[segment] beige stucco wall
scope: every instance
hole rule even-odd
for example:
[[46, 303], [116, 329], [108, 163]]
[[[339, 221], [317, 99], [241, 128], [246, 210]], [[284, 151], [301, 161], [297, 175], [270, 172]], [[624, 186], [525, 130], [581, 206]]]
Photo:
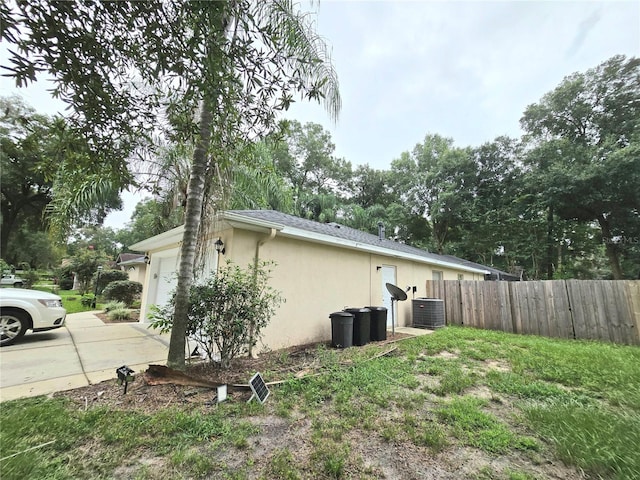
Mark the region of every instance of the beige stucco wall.
[[[281, 293], [285, 301], [279, 308], [268, 326], [264, 329], [262, 341], [258, 348], [274, 349], [314, 342], [329, 340], [331, 336], [331, 323], [329, 315], [346, 307], [362, 307], [370, 305], [383, 306], [382, 265], [396, 267], [396, 284], [402, 288], [416, 286], [416, 293], [408, 292], [409, 301], [398, 302], [396, 325], [411, 325], [411, 298], [425, 296], [425, 282], [432, 279], [433, 270], [442, 271], [444, 279], [457, 279], [459, 273], [464, 273], [464, 280], [483, 280], [482, 275], [469, 273], [392, 257], [287, 237], [280, 233], [270, 240], [268, 233], [236, 229], [228, 229], [220, 233], [226, 249], [225, 255], [221, 257], [221, 263], [229, 260], [242, 267], [254, 263], [256, 247], [260, 241], [258, 252], [260, 260], [272, 260], [276, 264], [272, 271], [270, 285]], [[158, 258], [178, 257], [178, 245], [173, 245], [169, 248], [150, 252], [151, 262], [147, 269], [142, 301], [145, 316], [154, 294], [150, 281], [158, 272]], [[215, 261], [209, 267], [215, 268]]]
[[[276, 261], [272, 274], [271, 286], [281, 292], [286, 301], [281, 305], [272, 321], [264, 330], [263, 341], [266, 347], [273, 349], [330, 339], [331, 333], [329, 314], [347, 307], [362, 307], [370, 305], [383, 305], [383, 284], [379, 265], [392, 265], [396, 267], [397, 284], [403, 288], [416, 285], [417, 289], [415, 297], [425, 296], [425, 281], [432, 279], [432, 270], [443, 271], [445, 279], [458, 279], [458, 271], [380, 255], [276, 235], [274, 239], [267, 242], [259, 248], [260, 259]], [[240, 230], [234, 230], [233, 242], [225, 240], [225, 244], [232, 245], [227, 254], [235, 263], [244, 266], [253, 261], [258, 239], [265, 239], [267, 235]], [[411, 325], [411, 299], [413, 294], [409, 292], [409, 301], [398, 303], [397, 325]], [[482, 276], [464, 272], [465, 279], [483, 280]]]
[[126, 266], [128, 265], [121, 266], [121, 269], [127, 273], [129, 281], [139, 282], [144, 284], [144, 282], [146, 275], [146, 264], [140, 264], [136, 265]]

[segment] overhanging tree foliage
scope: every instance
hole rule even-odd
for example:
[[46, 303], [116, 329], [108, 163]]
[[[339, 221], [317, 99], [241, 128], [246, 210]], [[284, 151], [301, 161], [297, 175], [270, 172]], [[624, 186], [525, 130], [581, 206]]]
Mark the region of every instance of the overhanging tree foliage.
[[[141, 2], [78, 2], [18, 1], [16, 11], [0, 10], [3, 38], [18, 46], [12, 57], [12, 74], [20, 86], [34, 80], [37, 71], [46, 71], [56, 79], [54, 94], [73, 106], [77, 128], [85, 133], [89, 146], [105, 161], [99, 171], [107, 179], [120, 186], [133, 183], [128, 158], [155, 132], [169, 130], [173, 139], [191, 141], [195, 144], [187, 190], [184, 231], [168, 364], [183, 368], [189, 288], [193, 280], [197, 242], [207, 235], [200, 218], [224, 206], [226, 179], [221, 175], [233, 159], [242, 153], [247, 139], [262, 133], [274, 123], [276, 112], [287, 108], [294, 100], [294, 93], [323, 102], [332, 117], [336, 117], [340, 107], [337, 79], [323, 41], [314, 34], [308, 18], [289, 1], [255, 2], [240, 0], [211, 2], [174, 0]], [[96, 173], [94, 165], [82, 162], [88, 178]]]
[[568, 77], [555, 89], [544, 96], [538, 104], [530, 105], [526, 110], [521, 122], [535, 146], [529, 157], [544, 188], [544, 195], [549, 206], [560, 218], [597, 223], [614, 279], [625, 278], [619, 257], [634, 246], [625, 240], [636, 238], [640, 228], [640, 86], [640, 59], [615, 56], [597, 67]]

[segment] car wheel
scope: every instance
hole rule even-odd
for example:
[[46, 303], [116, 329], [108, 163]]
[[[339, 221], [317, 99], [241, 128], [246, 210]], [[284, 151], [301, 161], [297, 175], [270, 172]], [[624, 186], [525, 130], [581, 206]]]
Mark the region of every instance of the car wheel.
[[22, 282], [17, 282], [12, 285], [16, 288], [22, 288], [23, 284]]
[[0, 346], [5, 346], [13, 343], [24, 335], [28, 327], [28, 320], [22, 311], [10, 309], [3, 309], [0, 313]]

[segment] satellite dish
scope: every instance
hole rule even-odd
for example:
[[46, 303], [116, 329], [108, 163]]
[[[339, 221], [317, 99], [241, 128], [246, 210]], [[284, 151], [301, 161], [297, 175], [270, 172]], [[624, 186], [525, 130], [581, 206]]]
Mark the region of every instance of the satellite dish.
[[386, 287], [388, 291], [391, 295], [394, 301], [404, 301], [407, 299], [407, 295], [405, 291], [395, 285], [394, 285], [390, 283], [386, 283]]
[[391, 309], [392, 313], [392, 335], [395, 335], [395, 315], [394, 313], [395, 309], [393, 304], [397, 301], [403, 301], [407, 299], [406, 293], [400, 288], [390, 283], [386, 283], [385, 285], [388, 291], [391, 295], [391, 299], [392, 307]]

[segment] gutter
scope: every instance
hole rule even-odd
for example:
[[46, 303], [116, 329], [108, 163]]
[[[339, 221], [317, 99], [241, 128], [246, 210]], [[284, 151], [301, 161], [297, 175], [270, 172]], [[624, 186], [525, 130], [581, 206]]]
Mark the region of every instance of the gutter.
[[[277, 228], [270, 228], [269, 234], [264, 236], [256, 242], [255, 254], [254, 261], [254, 287], [257, 277], [257, 271], [260, 259], [260, 247], [272, 240], [276, 237], [277, 232]], [[248, 355], [253, 358], [258, 358], [253, 351], [253, 345], [255, 333], [252, 327], [249, 336], [250, 336], [249, 341]]]

